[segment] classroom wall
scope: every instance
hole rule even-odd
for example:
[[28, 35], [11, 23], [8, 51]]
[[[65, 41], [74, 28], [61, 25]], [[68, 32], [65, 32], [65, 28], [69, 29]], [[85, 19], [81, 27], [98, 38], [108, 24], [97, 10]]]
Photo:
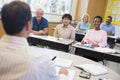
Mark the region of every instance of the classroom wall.
[[115, 25], [115, 36], [118, 36], [120, 39], [120, 25]]
[[76, 15], [75, 19], [78, 21], [80, 21], [80, 19], [84, 12], [85, 14], [87, 12], [90, 16], [90, 23], [92, 24], [91, 28], [93, 28], [93, 18], [97, 15], [102, 16], [100, 17], [104, 18], [104, 14], [106, 9], [107, 1], [109, 0], [78, 0], [77, 6]]
[[89, 0], [78, 0], [77, 4], [76, 13], [75, 20], [80, 21], [83, 14], [84, 13], [86, 13], [87, 12]]
[[93, 28], [93, 20], [95, 16], [102, 16], [100, 17], [104, 18], [104, 16], [106, 8], [107, 2], [109, 0], [89, 0], [87, 11], [88, 14], [89, 12], [90, 18], [90, 23], [92, 24], [91, 28]]

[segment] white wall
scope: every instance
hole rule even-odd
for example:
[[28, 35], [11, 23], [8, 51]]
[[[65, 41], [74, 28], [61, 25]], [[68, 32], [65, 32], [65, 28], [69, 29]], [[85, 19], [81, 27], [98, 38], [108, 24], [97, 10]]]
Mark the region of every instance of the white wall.
[[[44, 17], [50, 22], [60, 22], [62, 17], [62, 15], [58, 15], [48, 14], [44, 14]], [[72, 6], [71, 13], [73, 20], [75, 20], [75, 16], [77, 4], [77, 0], [72, 0]], [[33, 15], [34, 17], [34, 14]]]
[[115, 25], [115, 36], [116, 36], [120, 37], [120, 25]]

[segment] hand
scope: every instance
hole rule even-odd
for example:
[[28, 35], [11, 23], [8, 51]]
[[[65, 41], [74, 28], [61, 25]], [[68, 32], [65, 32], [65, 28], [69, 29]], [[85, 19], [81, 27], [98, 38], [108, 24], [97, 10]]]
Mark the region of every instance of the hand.
[[38, 35], [44, 35], [45, 34], [43, 30], [39, 30], [41, 31], [38, 31]]
[[32, 31], [33, 34], [37, 35], [38, 32], [36, 31]]
[[68, 74], [68, 73], [67, 69], [63, 68], [61, 68], [59, 72], [59, 74], [69, 75]]
[[60, 37], [60, 35], [58, 33], [56, 37], [59, 39]]
[[97, 44], [92, 44], [92, 47], [99, 47], [99, 45]]
[[82, 39], [81, 44], [85, 44], [87, 43], [83, 40]]
[[33, 34], [37, 35], [41, 35], [46, 34], [41, 30], [39, 31], [32, 31]]
[[79, 33], [83, 33], [83, 31], [79, 29], [75, 30]]

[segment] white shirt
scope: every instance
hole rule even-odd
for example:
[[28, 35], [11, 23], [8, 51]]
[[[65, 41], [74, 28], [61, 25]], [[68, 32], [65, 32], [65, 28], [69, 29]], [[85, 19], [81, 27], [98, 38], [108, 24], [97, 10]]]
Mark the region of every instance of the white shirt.
[[59, 80], [61, 77], [61, 80], [65, 79], [67, 77], [64, 75], [60, 75], [60, 77], [56, 74], [56, 70], [55, 67], [50, 59], [43, 54], [41, 53], [43, 52], [36, 52], [38, 51], [34, 48], [30, 47], [29, 46], [26, 39], [25, 38], [5, 35], [1, 38], [0, 43], [0, 80]]

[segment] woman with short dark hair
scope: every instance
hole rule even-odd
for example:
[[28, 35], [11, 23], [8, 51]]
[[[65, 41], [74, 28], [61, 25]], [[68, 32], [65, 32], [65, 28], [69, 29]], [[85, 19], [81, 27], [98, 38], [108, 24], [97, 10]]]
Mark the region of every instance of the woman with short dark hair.
[[57, 25], [55, 31], [54, 32], [54, 36], [58, 38], [71, 39], [75, 39], [75, 34], [74, 27], [70, 24], [72, 20], [72, 16], [69, 14], [64, 14], [62, 17], [62, 24]]

